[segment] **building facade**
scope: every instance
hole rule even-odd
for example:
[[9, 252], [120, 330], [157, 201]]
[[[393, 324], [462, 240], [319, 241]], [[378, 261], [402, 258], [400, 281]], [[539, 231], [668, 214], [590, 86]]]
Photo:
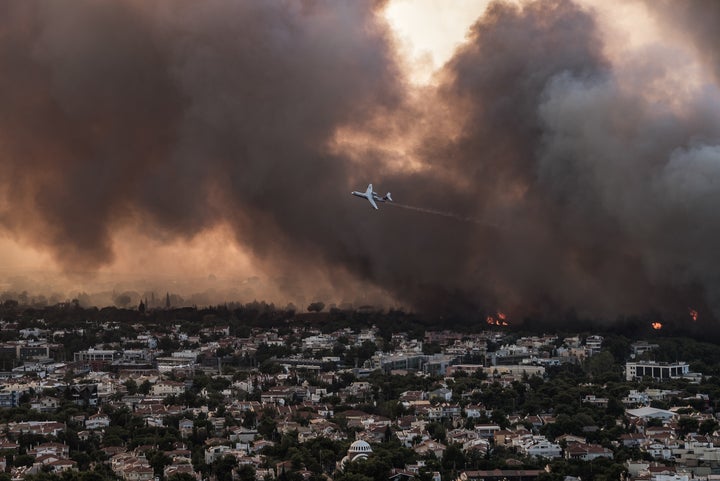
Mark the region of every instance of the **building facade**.
[[626, 380], [630, 381], [647, 377], [659, 380], [663, 380], [679, 378], [689, 375], [689, 364], [684, 362], [668, 363], [660, 363], [652, 361], [641, 361], [637, 362], [627, 362], [625, 371], [626, 373]]

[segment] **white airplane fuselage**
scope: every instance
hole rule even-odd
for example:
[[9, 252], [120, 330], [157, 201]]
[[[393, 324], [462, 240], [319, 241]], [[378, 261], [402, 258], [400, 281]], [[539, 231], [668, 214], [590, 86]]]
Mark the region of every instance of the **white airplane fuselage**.
[[391, 194], [388, 192], [385, 196], [381, 196], [373, 191], [372, 184], [370, 184], [365, 192], [353, 191], [352, 190], [351, 195], [364, 198], [369, 201], [373, 208], [378, 209], [376, 202], [381, 202], [392, 201]]

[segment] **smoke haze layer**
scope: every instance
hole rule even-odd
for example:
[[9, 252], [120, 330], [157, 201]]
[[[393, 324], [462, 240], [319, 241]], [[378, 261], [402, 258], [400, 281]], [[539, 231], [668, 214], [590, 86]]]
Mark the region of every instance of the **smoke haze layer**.
[[[717, 9], [702, 10], [702, 2], [690, 2], [680, 15], [674, 2], [638, 2], [669, 35], [638, 50], [616, 51], [601, 24], [601, 11], [566, 0], [492, 3], [472, 27], [465, 42], [427, 86], [411, 83], [379, 1], [132, 1], [55, 3], [39, 1], [5, 3], [0, 14], [0, 164], [3, 170], [0, 221], [8, 235], [52, 255], [66, 272], [93, 272], [117, 260], [119, 235], [131, 226], [157, 242], [171, 244], [222, 227], [268, 276], [286, 279], [280, 289], [288, 299], [303, 298], [303, 286], [321, 286], [328, 297], [350, 298], [366, 288], [384, 291], [383, 296], [427, 312], [501, 309], [523, 315], [542, 315], [571, 310], [606, 317], [657, 310], [684, 313], [689, 305], [720, 309], [719, 257], [720, 221], [714, 210], [720, 196], [720, 96], [717, 59], [709, 37], [684, 33], [699, 11], [717, 18]], [[383, 208], [377, 213], [347, 194], [371, 183], [416, 210]]]

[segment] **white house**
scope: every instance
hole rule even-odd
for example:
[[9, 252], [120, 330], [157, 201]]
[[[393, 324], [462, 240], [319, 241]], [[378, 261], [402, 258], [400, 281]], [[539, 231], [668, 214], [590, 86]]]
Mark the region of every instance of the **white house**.
[[233, 450], [230, 446], [220, 445], [218, 446], [212, 446], [206, 449], [205, 454], [205, 460], [206, 464], [212, 464], [215, 460], [220, 459], [226, 454]]
[[579, 459], [589, 461], [603, 457], [613, 459], [613, 454], [612, 450], [596, 444], [570, 443], [565, 450], [565, 459]]
[[428, 440], [419, 444], [412, 448], [416, 453], [422, 456], [429, 453], [433, 453], [439, 460], [443, 455], [447, 447], [441, 443], [432, 440]]
[[168, 380], [164, 380], [156, 383], [152, 388], [152, 394], [155, 396], [162, 396], [181, 395], [185, 392], [186, 388], [185, 384], [181, 382], [172, 381]]
[[110, 419], [106, 414], [99, 413], [89, 417], [89, 418], [85, 420], [85, 428], [91, 430], [102, 429], [110, 425]]
[[652, 419], [669, 420], [678, 415], [671, 411], [656, 408], [648, 407], [643, 407], [636, 409], [630, 409], [626, 410], [627, 415], [632, 418]]
[[486, 411], [484, 405], [476, 405], [473, 404], [465, 406], [465, 413], [468, 418], [480, 418]]
[[550, 442], [543, 436], [535, 436], [531, 435], [518, 439], [518, 450], [525, 455], [546, 458], [558, 458], [562, 456], [562, 449], [558, 444]]
[[481, 437], [486, 438], [490, 438], [494, 437], [494, 433], [500, 430], [500, 426], [495, 424], [479, 424], [475, 425], [474, 429]]

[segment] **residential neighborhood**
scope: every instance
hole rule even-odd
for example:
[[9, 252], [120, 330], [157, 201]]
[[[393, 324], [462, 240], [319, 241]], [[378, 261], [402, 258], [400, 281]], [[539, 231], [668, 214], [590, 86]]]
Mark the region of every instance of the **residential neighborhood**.
[[[607, 333], [561, 333], [526, 335], [489, 322], [474, 329], [397, 329], [413, 325], [407, 314], [397, 323], [382, 322], [396, 313], [365, 312], [353, 319], [349, 312], [299, 314], [264, 306], [265, 318], [256, 307], [240, 306], [235, 309], [165, 310], [155, 313], [115, 310], [102, 314], [119, 320], [98, 320], [99, 314], [75, 308], [69, 317], [62, 307], [43, 316], [6, 308], [0, 326], [2, 361], [0, 397], [0, 479], [120, 479], [128, 481], [175, 480], [468, 480], [720, 480], [720, 426], [717, 415], [720, 383], [713, 359], [720, 359], [720, 348], [696, 341], [661, 338], [631, 339]], [[683, 351], [687, 359], [669, 360]], [[670, 344], [674, 350], [669, 356], [662, 353]], [[187, 321], [202, 315], [204, 322]]]

